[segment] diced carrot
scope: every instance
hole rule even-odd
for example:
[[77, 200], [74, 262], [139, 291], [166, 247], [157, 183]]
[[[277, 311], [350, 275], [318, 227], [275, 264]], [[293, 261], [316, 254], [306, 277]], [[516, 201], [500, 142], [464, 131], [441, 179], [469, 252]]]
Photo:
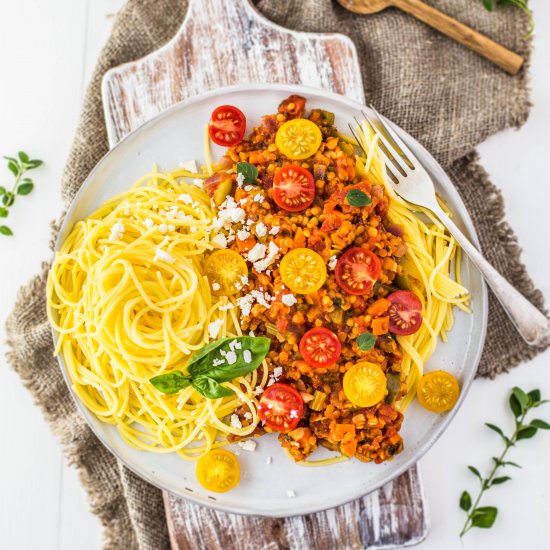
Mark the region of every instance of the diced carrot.
[[336, 424], [333, 431], [333, 439], [336, 441], [349, 441], [355, 438], [355, 424], [350, 424], [342, 423], [340, 424]]
[[240, 200], [248, 197], [248, 193], [242, 188], [237, 188], [234, 195], [234, 199], [237, 204]]
[[379, 336], [388, 333], [389, 329], [389, 316], [379, 317], [372, 320], [371, 324], [372, 334], [375, 336]]
[[249, 162], [253, 164], [260, 164], [268, 162], [275, 159], [274, 155], [266, 151], [262, 150], [249, 151]]
[[297, 248], [304, 248], [306, 244], [306, 240], [305, 235], [302, 229], [303, 228], [298, 227], [295, 234], [294, 239], [294, 246]]
[[387, 311], [391, 305], [391, 302], [385, 298], [380, 298], [370, 305], [367, 309], [367, 313], [372, 317], [376, 317]]
[[342, 443], [340, 447], [342, 453], [347, 456], [352, 457], [354, 456], [356, 451], [357, 446], [357, 442], [354, 438], [354, 440]]
[[236, 239], [236, 242], [239, 252], [247, 252], [252, 249], [255, 245], [256, 244], [256, 240], [254, 236], [250, 235], [247, 239], [244, 240]]

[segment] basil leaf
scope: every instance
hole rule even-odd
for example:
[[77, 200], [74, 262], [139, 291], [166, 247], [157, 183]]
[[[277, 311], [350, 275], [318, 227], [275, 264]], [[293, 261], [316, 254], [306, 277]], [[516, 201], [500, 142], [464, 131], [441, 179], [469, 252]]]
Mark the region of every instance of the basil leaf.
[[33, 183], [23, 183], [18, 186], [16, 191], [18, 195], [27, 195], [33, 191], [34, 185]]
[[471, 519], [472, 521], [472, 526], [483, 528], [491, 528], [495, 521], [498, 511], [496, 507], [481, 507], [475, 509], [472, 513]]
[[207, 376], [199, 376], [192, 379], [191, 384], [196, 391], [205, 397], [212, 399], [227, 397], [234, 395], [233, 390], [223, 387], [215, 380]]
[[356, 342], [359, 348], [364, 351], [367, 351], [374, 347], [376, 342], [376, 338], [373, 334], [365, 332], [361, 334], [357, 337]]
[[4, 225], [3, 225], [1, 226], [0, 227], [0, 234], [7, 236], [12, 236], [13, 234], [12, 230], [8, 227]]
[[367, 206], [372, 202], [369, 196], [364, 192], [358, 189], [352, 189], [347, 192], [346, 198], [348, 202], [351, 206], [360, 207]]
[[163, 393], [168, 394], [173, 394], [177, 393], [182, 389], [189, 386], [191, 382], [191, 378], [178, 371], [167, 373], [153, 377], [150, 380], [154, 387]]
[[472, 504], [470, 494], [466, 491], [464, 491], [461, 496], [459, 502], [460, 508], [466, 512], [470, 509]]
[[[271, 342], [269, 338], [261, 337], [240, 336], [242, 337], [228, 338], [221, 339], [205, 347], [192, 357], [188, 366], [188, 373], [193, 377], [204, 375], [209, 377], [219, 382], [231, 380], [240, 376], [244, 376], [257, 368], [261, 363], [267, 354], [269, 350]], [[236, 360], [233, 364], [229, 364], [222, 353], [222, 351], [226, 354], [230, 352], [232, 342], [241, 343], [241, 349], [235, 349]], [[244, 360], [244, 350], [250, 351], [251, 355], [250, 363]], [[214, 360], [224, 360], [223, 364], [214, 366]]]
[[244, 177], [244, 184], [251, 184], [255, 183], [258, 177], [259, 173], [257, 167], [247, 162], [238, 162], [236, 166], [237, 172], [238, 174], [242, 174]]

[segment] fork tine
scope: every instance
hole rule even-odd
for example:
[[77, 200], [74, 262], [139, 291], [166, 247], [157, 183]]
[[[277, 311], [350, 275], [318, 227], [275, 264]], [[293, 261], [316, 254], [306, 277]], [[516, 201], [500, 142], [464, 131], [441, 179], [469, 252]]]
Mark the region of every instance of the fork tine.
[[364, 148], [358, 135], [353, 127], [351, 123], [349, 124], [348, 125], [350, 130], [353, 136], [357, 142], [359, 146], [366, 156], [368, 153]]
[[398, 168], [405, 174], [409, 173], [411, 170], [410, 166], [404, 161], [402, 157], [395, 148], [386, 137], [376, 126], [372, 118], [366, 112], [362, 112], [363, 116], [371, 126], [373, 130], [378, 136], [380, 140], [386, 148], [389, 153], [394, 159], [390, 159], [388, 155], [386, 155], [387, 159], [394, 165]]
[[411, 165], [416, 166], [418, 163], [414, 154], [397, 134], [384, 119], [380, 113], [376, 110], [372, 104], [369, 106], [376, 115], [381, 124], [386, 131], [391, 137], [397, 145], [401, 150], [406, 158], [410, 163]]

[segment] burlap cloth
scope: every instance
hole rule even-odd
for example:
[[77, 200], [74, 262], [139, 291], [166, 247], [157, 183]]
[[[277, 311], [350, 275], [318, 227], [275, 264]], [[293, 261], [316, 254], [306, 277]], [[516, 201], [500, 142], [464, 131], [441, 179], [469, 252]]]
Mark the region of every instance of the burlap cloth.
[[[503, 218], [504, 207], [501, 195], [478, 164], [473, 148], [488, 136], [508, 127], [519, 127], [527, 118], [529, 107], [527, 70], [514, 78], [406, 15], [392, 9], [376, 15], [359, 17], [347, 12], [329, 0], [259, 0], [257, 6], [268, 18], [289, 28], [307, 31], [336, 31], [348, 34], [358, 47], [367, 99], [426, 146], [446, 168], [457, 187], [473, 219], [485, 254], [489, 261], [538, 307], [543, 308], [543, 296], [534, 287], [520, 259], [520, 251], [513, 232]], [[43, 271], [22, 289], [7, 324], [9, 360], [35, 398], [62, 444], [70, 463], [79, 469], [82, 482], [89, 495], [92, 512], [99, 517], [104, 527], [105, 549], [161, 549], [169, 546], [161, 492], [136, 477], [124, 467], [99, 443], [75, 408], [54, 358], [50, 328], [46, 316], [45, 282], [48, 264], [44, 264]], [[67, 206], [91, 169], [108, 148], [100, 94], [101, 78], [107, 69], [142, 56], [156, 49], [173, 36], [184, 17], [186, 6], [182, 0], [130, 0], [116, 18], [111, 35], [101, 54], [86, 94], [81, 119], [61, 184], [62, 195]], [[431, 3], [528, 58], [531, 44], [523, 38], [527, 29], [525, 18], [516, 9], [500, 9], [494, 14], [487, 13], [477, 0], [440, 0]], [[537, 352], [524, 344], [495, 300], [491, 296], [488, 335], [478, 375], [491, 377], [531, 358]]]

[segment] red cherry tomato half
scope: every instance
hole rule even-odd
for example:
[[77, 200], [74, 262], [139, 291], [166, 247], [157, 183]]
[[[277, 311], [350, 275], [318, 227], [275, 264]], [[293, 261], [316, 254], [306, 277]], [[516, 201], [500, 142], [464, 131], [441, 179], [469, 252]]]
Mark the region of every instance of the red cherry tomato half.
[[212, 114], [209, 124], [209, 135], [213, 142], [218, 145], [227, 147], [235, 145], [242, 141], [246, 130], [246, 117], [238, 108], [228, 105], [223, 105], [215, 109]]
[[303, 399], [297, 390], [289, 384], [281, 383], [276, 383], [271, 386], [267, 387], [261, 397], [258, 409], [259, 417], [267, 426], [276, 431], [284, 432], [292, 429], [296, 427], [300, 420], [303, 412]]
[[410, 335], [416, 332], [420, 327], [422, 323], [422, 304], [417, 295], [410, 291], [404, 290], [398, 290], [386, 297], [392, 304], [388, 310], [389, 318], [389, 330], [393, 333], [399, 335]]
[[305, 333], [300, 341], [299, 347], [301, 355], [308, 365], [317, 368], [323, 368], [335, 364], [341, 353], [341, 344], [335, 333], [326, 328], [313, 328]]
[[279, 169], [275, 175], [273, 187], [273, 199], [280, 208], [290, 212], [296, 212], [304, 210], [312, 204], [315, 196], [315, 184], [312, 174], [306, 169], [299, 165], [288, 165]]
[[378, 279], [381, 273], [381, 264], [378, 256], [369, 250], [359, 247], [354, 247], [349, 249], [338, 259], [335, 270], [336, 281], [340, 288], [346, 292], [353, 295], [364, 295], [369, 293]]

